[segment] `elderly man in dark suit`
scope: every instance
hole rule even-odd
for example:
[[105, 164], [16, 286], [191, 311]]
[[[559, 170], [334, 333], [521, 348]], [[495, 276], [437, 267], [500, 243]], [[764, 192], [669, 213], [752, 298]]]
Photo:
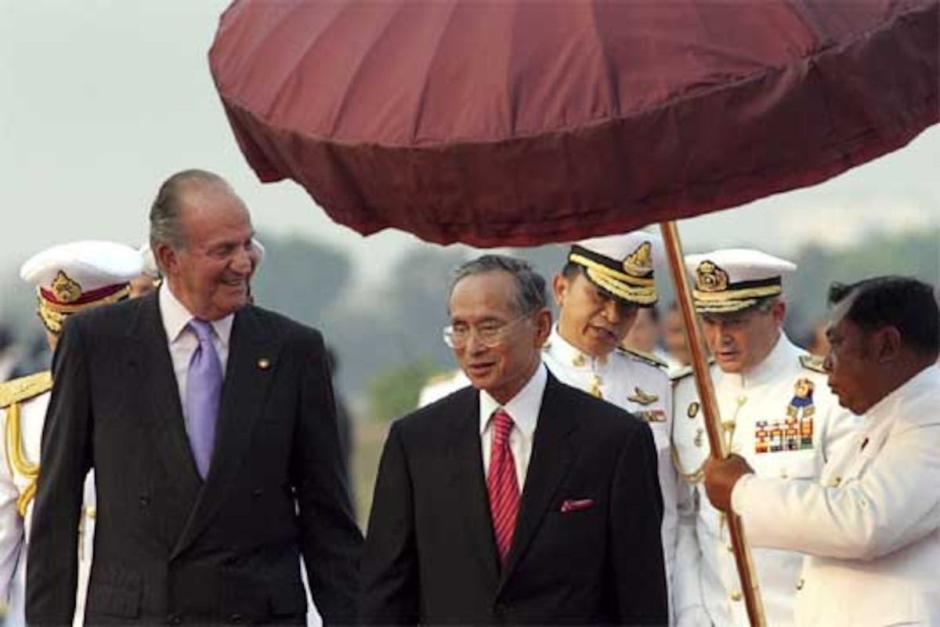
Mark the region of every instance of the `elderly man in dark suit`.
[[72, 623], [74, 608], [78, 527], [83, 478], [92, 466], [96, 471], [97, 511], [95, 546], [85, 617], [86, 624], [120, 624], [254, 622], [304, 624], [306, 605], [298, 556], [303, 557], [316, 603], [327, 623], [352, 622], [361, 536], [353, 520], [339, 450], [333, 397], [322, 336], [316, 331], [248, 303], [248, 283], [257, 261], [248, 209], [223, 179], [207, 171], [191, 170], [175, 174], [162, 185], [151, 211], [151, 243], [166, 280], [157, 293], [72, 317], [66, 325], [54, 361], [54, 386], [42, 442], [43, 471], [39, 479], [27, 571], [27, 620], [32, 625]]
[[459, 269], [449, 297], [450, 324], [443, 335], [472, 384], [396, 422], [390, 430], [380, 466], [364, 555], [360, 618], [364, 623], [391, 624], [485, 623], [661, 624], [667, 621], [666, 588], [660, 531], [662, 503], [657, 477], [655, 448], [649, 426], [616, 407], [557, 381], [540, 361], [540, 348], [550, 333], [551, 315], [545, 304], [545, 282], [525, 263], [511, 258], [488, 255]]

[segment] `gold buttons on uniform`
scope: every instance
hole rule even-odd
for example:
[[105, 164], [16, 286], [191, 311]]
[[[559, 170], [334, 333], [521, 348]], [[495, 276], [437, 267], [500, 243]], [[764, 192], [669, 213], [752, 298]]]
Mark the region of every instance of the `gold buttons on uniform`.
[[728, 544], [726, 548], [729, 553], [733, 553], [734, 552], [734, 548], [733, 546], [734, 545]]
[[842, 478], [837, 476], [832, 480], [831, 487], [835, 488], [840, 486], [842, 479]]
[[802, 589], [804, 585], [804, 579], [802, 578], [797, 582], [796, 586], [796, 590], [798, 591], [802, 590]]
[[730, 597], [732, 601], [736, 602], [740, 602], [742, 599], [742, 593], [736, 590], [731, 593]]
[[780, 472], [780, 478], [786, 480], [789, 476], [786, 469], [782, 468]]

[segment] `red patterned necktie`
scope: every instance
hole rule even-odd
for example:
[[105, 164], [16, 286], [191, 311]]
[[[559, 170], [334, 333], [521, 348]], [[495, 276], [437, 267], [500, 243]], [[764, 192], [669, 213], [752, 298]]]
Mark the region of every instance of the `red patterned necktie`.
[[519, 504], [519, 491], [514, 460], [509, 444], [509, 435], [513, 425], [512, 419], [507, 412], [501, 409], [493, 413], [490, 463], [487, 478], [487, 484], [495, 538], [501, 562], [505, 564], [511, 545], [516, 524]]

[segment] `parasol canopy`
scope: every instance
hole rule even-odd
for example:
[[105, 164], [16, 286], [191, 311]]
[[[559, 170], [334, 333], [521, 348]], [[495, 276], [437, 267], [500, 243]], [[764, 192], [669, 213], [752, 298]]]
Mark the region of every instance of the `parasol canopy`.
[[236, 0], [222, 17], [210, 54], [211, 71], [241, 150], [262, 182], [293, 178], [337, 221], [366, 235], [391, 226], [436, 243], [462, 242], [478, 246], [529, 245], [624, 231], [653, 222], [696, 215], [819, 182], [900, 147], [938, 119], [938, 0], [764, 0], [760, 2], [567, 0], [554, 2], [445, 0], [305, 1]]

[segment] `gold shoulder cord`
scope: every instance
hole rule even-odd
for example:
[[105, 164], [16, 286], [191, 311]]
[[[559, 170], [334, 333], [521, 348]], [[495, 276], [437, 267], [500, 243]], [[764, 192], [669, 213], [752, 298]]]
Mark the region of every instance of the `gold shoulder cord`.
[[[674, 467], [682, 479], [689, 483], [694, 484], [702, 481], [704, 474], [704, 466], [707, 462], [708, 456], [698, 468], [690, 472], [683, 467], [679, 457], [678, 450], [674, 442], [674, 436], [675, 420], [673, 420], [672, 427], [673, 433], [672, 438], [673, 444], [671, 448], [671, 455]], [[738, 397], [734, 417], [729, 421], [722, 421], [721, 425], [725, 441], [726, 449], [730, 451], [734, 434], [738, 414], [748, 398], [744, 397]]]
[[6, 447], [7, 457], [11, 463], [13, 471], [29, 479], [29, 483], [17, 500], [17, 509], [21, 516], [25, 516], [27, 507], [35, 495], [36, 489], [36, 483], [39, 471], [39, 465], [28, 461], [22, 448], [21, 417], [19, 402], [14, 402], [7, 409]]

